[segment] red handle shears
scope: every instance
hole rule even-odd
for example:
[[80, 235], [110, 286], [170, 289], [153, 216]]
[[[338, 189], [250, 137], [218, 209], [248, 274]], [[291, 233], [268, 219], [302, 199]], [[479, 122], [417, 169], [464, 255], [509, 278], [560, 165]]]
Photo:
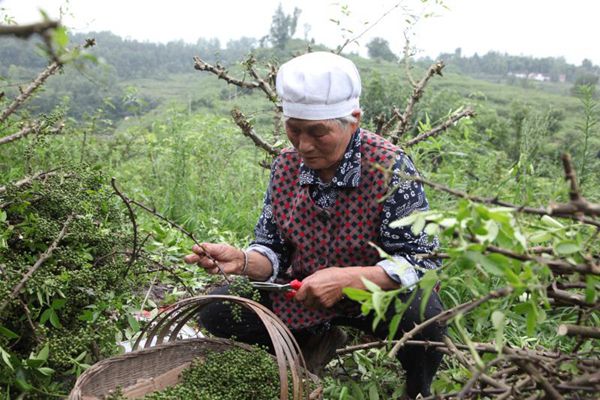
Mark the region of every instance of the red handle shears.
[[253, 287], [259, 290], [273, 291], [278, 292], [284, 292], [286, 299], [290, 300], [294, 297], [302, 285], [302, 282], [296, 279], [295, 279], [290, 282], [285, 284], [281, 284], [266, 282], [253, 282], [251, 283]]

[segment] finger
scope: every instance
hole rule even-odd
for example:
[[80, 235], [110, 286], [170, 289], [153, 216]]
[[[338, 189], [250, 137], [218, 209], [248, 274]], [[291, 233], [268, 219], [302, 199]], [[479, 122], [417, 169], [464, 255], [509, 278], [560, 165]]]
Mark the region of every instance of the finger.
[[184, 257], [184, 262], [188, 264], [195, 264], [199, 262], [200, 257], [196, 254], [191, 254]]
[[200, 246], [196, 244], [195, 243], [192, 247], [192, 251], [197, 254], [202, 256], [207, 254], [207, 252], [210, 252], [209, 247], [208, 249], [208, 244], [202, 244], [202, 246]]

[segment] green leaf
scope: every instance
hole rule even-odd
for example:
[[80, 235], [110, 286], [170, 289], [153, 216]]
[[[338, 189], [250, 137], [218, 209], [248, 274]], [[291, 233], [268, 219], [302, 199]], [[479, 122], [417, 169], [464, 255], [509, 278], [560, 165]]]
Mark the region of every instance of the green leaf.
[[579, 245], [574, 241], [563, 241], [559, 243], [555, 246], [555, 248], [556, 252], [560, 255], [572, 254], [577, 252], [581, 249]]
[[540, 218], [541, 222], [548, 226], [561, 229], [565, 226], [562, 224], [557, 220], [547, 215], [545, 215]]
[[50, 314], [54, 311], [50, 308], [48, 308], [41, 314], [40, 321], [41, 324], [45, 324], [48, 320], [50, 318]]
[[0, 326], [0, 335], [1, 335], [10, 339], [15, 339], [19, 337], [19, 335], [14, 332], [3, 326]]
[[586, 278], [586, 283], [585, 296], [586, 302], [590, 303], [594, 303], [596, 300], [597, 295], [596, 286], [598, 279], [591, 275], [587, 275]]
[[412, 225], [414, 222], [420, 215], [419, 213], [413, 213], [409, 215], [398, 220], [392, 222], [388, 225], [392, 228], [404, 227], [405, 226]]
[[55, 310], [59, 310], [59, 309], [63, 308], [66, 303], [66, 299], [54, 299], [51, 304], [51, 308], [52, 308]]
[[9, 353], [7, 352], [0, 346], [0, 355], [5, 364], [12, 370], [14, 371], [14, 367], [13, 367], [10, 359], [11, 357]]
[[425, 226], [426, 220], [422, 215], [419, 215], [419, 216], [415, 221], [411, 227], [411, 232], [416, 236], [420, 235], [423, 230], [424, 226]]
[[46, 367], [41, 367], [37, 369], [39, 372], [46, 376], [50, 376], [54, 374], [54, 370], [50, 368]]
[[361, 302], [367, 300], [371, 298], [371, 294], [368, 291], [360, 289], [349, 287], [345, 287], [347, 288], [343, 288], [342, 292], [349, 298], [354, 301]]
[[379, 400], [379, 394], [375, 385], [371, 385], [369, 388], [369, 400]]
[[53, 39], [56, 44], [61, 48], [62, 48], [66, 47], [69, 41], [69, 40], [66, 29], [63, 27], [58, 27], [60, 28], [55, 29], [53, 35]]
[[380, 318], [385, 314], [384, 305], [384, 297], [385, 293], [381, 291], [377, 291], [372, 294], [373, 307], [375, 311]]
[[5, 211], [0, 211], [0, 222], [5, 222], [7, 219], [7, 215]]
[[36, 358], [46, 361], [48, 359], [49, 353], [49, 346], [47, 343], [40, 351], [37, 355]]
[[368, 291], [373, 292], [380, 292], [381, 290], [379, 286], [367, 279], [363, 277], [364, 278], [361, 278], [363, 283]]
[[139, 322], [136, 319], [133, 315], [128, 315], [127, 317], [129, 325], [134, 332], [136, 332], [140, 330]]
[[464, 254], [469, 258], [469, 259], [478, 264], [482, 266], [485, 271], [493, 275], [498, 276], [504, 276], [504, 272], [502, 268], [498, 264], [495, 260], [491, 259], [487, 256], [476, 252], [469, 251]]
[[439, 225], [435, 223], [428, 223], [425, 227], [424, 231], [428, 236], [432, 236], [436, 235], [439, 231]]
[[534, 243], [546, 242], [552, 238], [552, 234], [548, 231], [539, 231], [532, 234], [529, 238], [529, 242]]
[[50, 322], [55, 328], [59, 328], [62, 327], [62, 326], [55, 311], [52, 308], [48, 310], [51, 310], [49, 318]]
[[501, 310], [497, 310], [492, 313], [491, 320], [492, 318], [492, 323], [496, 331], [496, 349], [500, 352], [503, 347], [504, 343], [504, 335], [505, 319], [505, 315]]

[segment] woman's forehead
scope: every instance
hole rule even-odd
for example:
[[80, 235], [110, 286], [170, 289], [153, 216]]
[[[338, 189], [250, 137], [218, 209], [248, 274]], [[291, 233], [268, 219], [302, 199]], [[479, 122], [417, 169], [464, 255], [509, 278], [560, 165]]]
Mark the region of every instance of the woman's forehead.
[[307, 120], [292, 118], [286, 119], [286, 125], [291, 128], [314, 129], [331, 129], [331, 121], [327, 120]]

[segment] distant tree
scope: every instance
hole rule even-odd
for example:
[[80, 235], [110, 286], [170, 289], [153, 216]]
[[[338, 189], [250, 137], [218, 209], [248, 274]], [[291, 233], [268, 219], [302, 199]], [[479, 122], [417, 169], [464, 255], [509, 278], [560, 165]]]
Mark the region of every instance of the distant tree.
[[397, 56], [393, 53], [389, 47], [388, 41], [384, 39], [379, 37], [375, 37], [367, 44], [368, 56], [373, 59], [380, 59], [392, 62], [398, 61]]
[[272, 18], [269, 39], [275, 48], [282, 50], [284, 49], [289, 41], [295, 33], [299, 16], [301, 12], [300, 8], [295, 7], [293, 13], [294, 14], [285, 14], [282, 7], [281, 3], [280, 3]]

